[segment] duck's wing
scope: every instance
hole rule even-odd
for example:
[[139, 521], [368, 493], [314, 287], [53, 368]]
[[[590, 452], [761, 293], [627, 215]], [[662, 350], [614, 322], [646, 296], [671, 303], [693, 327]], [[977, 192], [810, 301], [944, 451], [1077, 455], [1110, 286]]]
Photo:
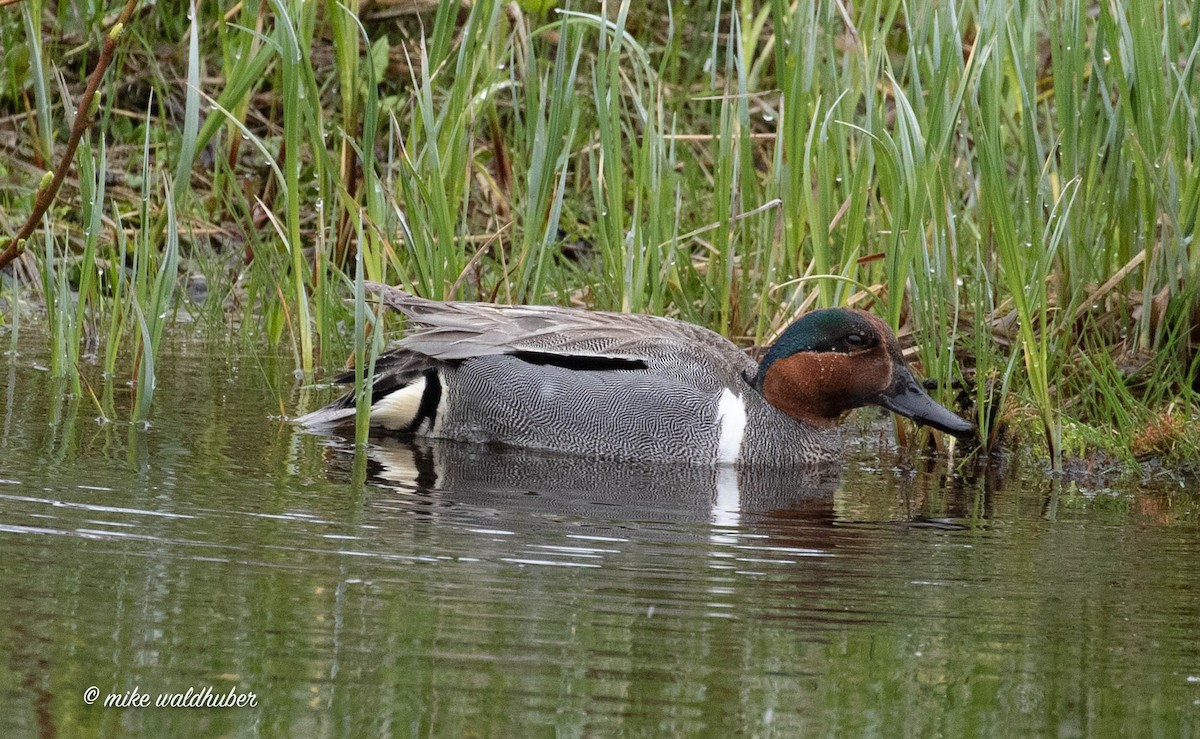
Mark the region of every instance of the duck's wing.
[[686, 322], [659, 317], [544, 306], [514, 306], [472, 302], [434, 301], [419, 298], [396, 288], [369, 282], [367, 287], [388, 306], [404, 314], [410, 320], [409, 333], [400, 341], [399, 348], [449, 363], [483, 355], [512, 354], [531, 361], [571, 365], [574, 359], [581, 368], [604, 369], [606, 359], [614, 370], [639, 366], [680, 376], [707, 377], [718, 383], [727, 383], [731, 378], [753, 376], [757, 366], [744, 352], [715, 332]]

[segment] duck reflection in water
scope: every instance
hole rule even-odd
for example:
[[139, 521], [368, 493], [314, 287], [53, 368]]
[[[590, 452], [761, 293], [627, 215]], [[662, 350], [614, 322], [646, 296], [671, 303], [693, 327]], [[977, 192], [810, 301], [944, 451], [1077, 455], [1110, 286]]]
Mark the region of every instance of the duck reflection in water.
[[[835, 523], [871, 525], [885, 524], [958, 530], [974, 505], [969, 483], [932, 459], [910, 474], [886, 475], [876, 467], [866, 468], [847, 483], [842, 470], [857, 470], [855, 466], [812, 465], [787, 468], [753, 468], [607, 460], [433, 439], [373, 437], [367, 451], [366, 482], [424, 499], [434, 506], [467, 506], [518, 515], [587, 519], [612, 522], [705, 523], [720, 527], [766, 521], [831, 526]], [[349, 477], [353, 462], [354, 448], [330, 438], [328, 462], [334, 477]], [[942, 490], [934, 517], [929, 517], [926, 504], [934, 489]], [[881, 501], [877, 492], [883, 488], [892, 491]], [[867, 502], [875, 511], [858, 510]]]
[[367, 471], [371, 483], [450, 504], [493, 509], [503, 508], [507, 517], [527, 514], [533, 517], [586, 520], [591, 524], [621, 526], [629, 524], [673, 525], [706, 523], [721, 529], [739, 527], [748, 519], [776, 515], [813, 524], [831, 525], [834, 513], [834, 497], [840, 477], [838, 469], [831, 465], [785, 468], [757, 468], [604, 460], [424, 439], [376, 438], [369, 451]]

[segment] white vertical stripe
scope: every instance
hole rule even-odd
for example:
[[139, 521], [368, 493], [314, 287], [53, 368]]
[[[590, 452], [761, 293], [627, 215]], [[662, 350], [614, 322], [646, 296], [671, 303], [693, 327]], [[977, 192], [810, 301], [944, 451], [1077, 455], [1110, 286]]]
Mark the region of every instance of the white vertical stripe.
[[724, 388], [719, 399], [717, 418], [719, 429], [719, 444], [716, 461], [722, 464], [732, 464], [738, 461], [744, 437], [747, 418], [745, 405], [741, 398], [729, 388]]

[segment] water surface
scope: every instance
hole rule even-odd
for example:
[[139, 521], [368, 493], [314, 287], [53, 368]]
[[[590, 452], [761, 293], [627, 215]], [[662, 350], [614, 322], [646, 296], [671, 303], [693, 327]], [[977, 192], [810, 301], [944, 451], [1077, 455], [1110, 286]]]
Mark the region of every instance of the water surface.
[[[41, 342], [31, 333], [19, 353], [0, 359], [0, 736], [107, 735], [505, 736], [576, 735], [1192, 736], [1200, 733], [1200, 512], [1195, 489], [1162, 476], [1116, 490], [1096, 480], [1066, 482], [1014, 466], [971, 475], [894, 452], [883, 431], [855, 443], [843, 469], [747, 475], [709, 469], [606, 464], [461, 446], [381, 442], [358, 456], [345, 443], [305, 433], [280, 420], [325, 399], [298, 389], [289, 359], [190, 339], [168, 343], [151, 427], [99, 422], [91, 397], [72, 397], [39, 366]], [[228, 708], [104, 707], [109, 694], [181, 695], [188, 690], [254, 696], [254, 704]]]

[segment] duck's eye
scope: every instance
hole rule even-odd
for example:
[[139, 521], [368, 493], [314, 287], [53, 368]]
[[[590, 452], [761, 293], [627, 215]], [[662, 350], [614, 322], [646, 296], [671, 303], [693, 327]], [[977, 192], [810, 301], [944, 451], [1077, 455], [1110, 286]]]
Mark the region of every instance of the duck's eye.
[[864, 335], [857, 333], [851, 333], [845, 337], [846, 344], [852, 347], [861, 347], [866, 345], [866, 339]]

